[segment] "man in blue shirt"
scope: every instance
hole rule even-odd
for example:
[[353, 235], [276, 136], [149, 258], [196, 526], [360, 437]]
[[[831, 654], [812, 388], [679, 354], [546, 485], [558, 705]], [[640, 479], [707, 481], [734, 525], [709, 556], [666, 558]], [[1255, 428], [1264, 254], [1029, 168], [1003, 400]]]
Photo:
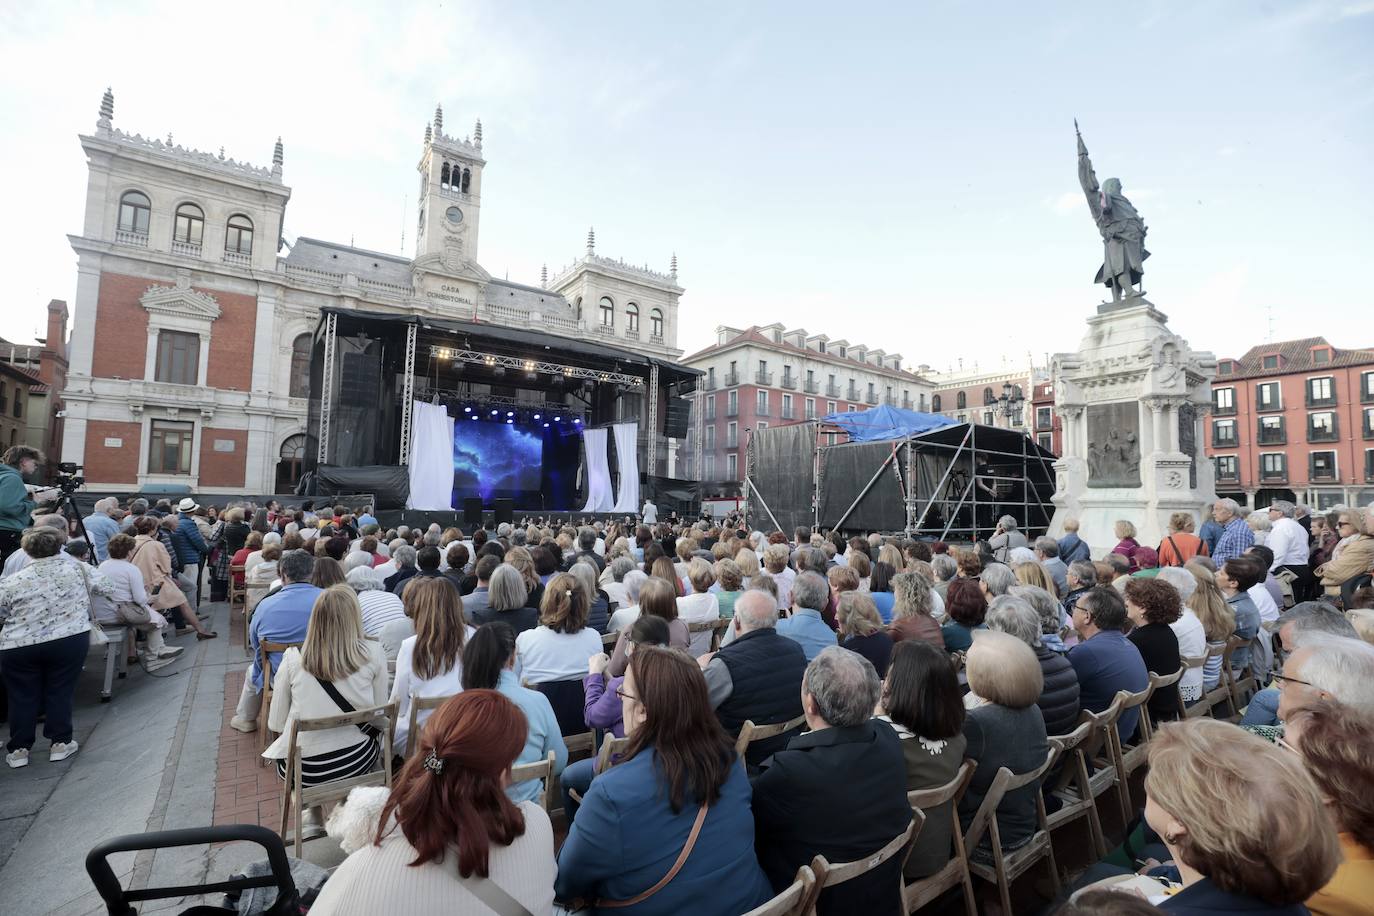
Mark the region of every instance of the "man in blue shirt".
[[[1148, 671], [1138, 649], [1121, 631], [1127, 620], [1127, 611], [1123, 598], [1113, 587], [1097, 586], [1081, 594], [1073, 606], [1072, 622], [1081, 639], [1081, 643], [1069, 651], [1068, 658], [1079, 678], [1081, 708], [1098, 713], [1110, 707], [1118, 691], [1125, 690], [1136, 694], [1148, 686]], [[1118, 734], [1124, 742], [1130, 740], [1138, 727], [1139, 707], [1124, 711], [1118, 721]]]
[[[242, 692], [229, 726], [241, 732], [256, 731], [264, 674], [261, 669], [259, 647], [264, 642], [302, 644], [304, 640], [313, 607], [322, 590], [308, 583], [313, 572], [314, 557], [304, 550], [292, 550], [283, 554], [277, 567], [283, 585], [279, 590], [263, 598], [254, 610], [248, 638], [254, 658], [247, 670]], [[280, 663], [281, 653], [271, 653], [268, 658], [274, 672]]]
[[1234, 499], [1224, 498], [1216, 501], [1213, 508], [1213, 517], [1223, 530], [1214, 547], [1211, 554], [1213, 560], [1219, 566], [1229, 559], [1242, 556], [1254, 543], [1254, 535], [1244, 517], [1242, 509]]
[[356, 521], [360, 530], [367, 526], [378, 526], [379, 522], [372, 513], [372, 507], [368, 506], [363, 508]]
[[837, 644], [835, 632], [825, 623], [821, 611], [829, 601], [829, 586], [825, 579], [812, 571], [799, 575], [792, 586], [792, 615], [777, 622], [776, 629], [779, 634], [795, 640], [801, 645], [808, 662], [814, 659], [823, 649]]
[[107, 546], [110, 538], [121, 532], [120, 526], [113, 516], [118, 510], [118, 500], [112, 496], [96, 501], [91, 515], [82, 520], [98, 563], [108, 559]]
[[1059, 551], [1059, 557], [1066, 566], [1078, 560], [1091, 560], [1090, 547], [1078, 536], [1079, 524], [1078, 519], [1070, 518], [1064, 521], [1065, 536], [1058, 541]]
[[178, 523], [172, 539], [182, 565], [195, 568], [209, 551], [192, 514], [200, 507], [190, 497], [181, 500], [178, 506]]

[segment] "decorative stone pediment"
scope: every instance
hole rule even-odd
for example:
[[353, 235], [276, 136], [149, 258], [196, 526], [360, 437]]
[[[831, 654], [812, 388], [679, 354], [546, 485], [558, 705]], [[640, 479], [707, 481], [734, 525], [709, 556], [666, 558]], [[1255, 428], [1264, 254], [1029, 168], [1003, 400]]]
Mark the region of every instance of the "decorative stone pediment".
[[151, 313], [212, 322], [220, 316], [221, 310], [215, 298], [209, 294], [190, 288], [189, 283], [183, 285], [180, 277], [176, 286], [149, 286], [140, 299], [140, 304]]

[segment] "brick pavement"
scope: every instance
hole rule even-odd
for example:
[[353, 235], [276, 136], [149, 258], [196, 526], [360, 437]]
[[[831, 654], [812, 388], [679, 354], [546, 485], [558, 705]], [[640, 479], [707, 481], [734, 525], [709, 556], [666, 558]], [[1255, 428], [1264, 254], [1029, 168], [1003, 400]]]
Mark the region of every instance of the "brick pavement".
[[283, 784], [274, 765], [264, 766], [258, 748], [258, 734], [238, 732], [229, 726], [244, 680], [244, 670], [232, 670], [225, 675], [224, 699], [219, 736], [218, 766], [216, 775], [213, 823], [218, 824], [255, 823], [278, 831]]

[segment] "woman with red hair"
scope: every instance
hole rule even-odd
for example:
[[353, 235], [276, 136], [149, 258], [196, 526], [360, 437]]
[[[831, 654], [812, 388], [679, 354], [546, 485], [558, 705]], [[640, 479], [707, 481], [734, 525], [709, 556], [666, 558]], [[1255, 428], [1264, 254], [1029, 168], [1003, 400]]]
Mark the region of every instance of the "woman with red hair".
[[504, 912], [550, 913], [555, 871], [552, 828], [546, 813], [535, 802], [512, 803], [503, 789], [514, 760], [525, 746], [526, 718], [512, 701], [494, 690], [467, 690], [446, 702], [427, 721], [417, 752], [403, 768], [382, 811], [374, 842], [350, 855], [329, 880], [310, 911], [327, 916], [346, 914], [409, 913], [484, 914]]

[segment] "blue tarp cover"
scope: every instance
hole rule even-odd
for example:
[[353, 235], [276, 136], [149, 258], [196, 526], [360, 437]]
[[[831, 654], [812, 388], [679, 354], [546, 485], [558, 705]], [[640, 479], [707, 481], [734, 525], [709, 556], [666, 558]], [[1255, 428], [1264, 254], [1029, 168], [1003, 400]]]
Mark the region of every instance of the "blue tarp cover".
[[883, 405], [865, 411], [830, 414], [822, 418], [822, 422], [841, 428], [847, 433], [852, 441], [863, 442], [895, 439], [918, 434], [946, 426], [958, 425], [956, 421], [941, 415], [919, 412]]

